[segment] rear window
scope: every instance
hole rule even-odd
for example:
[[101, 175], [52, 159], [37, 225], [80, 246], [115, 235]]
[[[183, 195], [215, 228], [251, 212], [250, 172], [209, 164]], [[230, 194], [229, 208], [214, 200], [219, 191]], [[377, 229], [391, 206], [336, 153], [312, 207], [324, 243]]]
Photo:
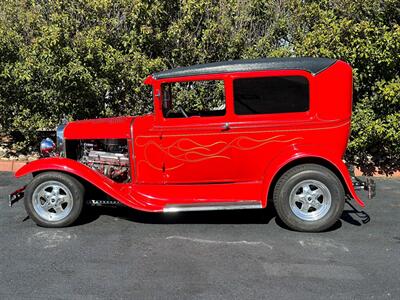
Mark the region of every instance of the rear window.
[[238, 79], [234, 80], [234, 105], [235, 113], [239, 115], [264, 114], [299, 112], [304, 112], [309, 110], [309, 83], [306, 77], [300, 76], [286, 76], [284, 77], [270, 77], [248, 78]]

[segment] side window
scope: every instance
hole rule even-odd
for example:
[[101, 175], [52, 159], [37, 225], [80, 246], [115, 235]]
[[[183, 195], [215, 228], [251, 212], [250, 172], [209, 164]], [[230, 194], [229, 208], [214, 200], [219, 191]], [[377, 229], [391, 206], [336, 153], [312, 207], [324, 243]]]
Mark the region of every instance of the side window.
[[264, 114], [299, 112], [304, 112], [309, 110], [309, 84], [307, 78], [300, 76], [287, 76], [283, 77], [272, 77], [250, 78], [237, 79], [233, 81], [234, 89], [234, 105], [235, 113], [239, 115]]
[[226, 111], [225, 106], [224, 81], [219, 80], [215, 80], [213, 81], [198, 81], [176, 82], [164, 84], [162, 86], [162, 104], [163, 114], [165, 118], [180, 118], [194, 116], [224, 116]]

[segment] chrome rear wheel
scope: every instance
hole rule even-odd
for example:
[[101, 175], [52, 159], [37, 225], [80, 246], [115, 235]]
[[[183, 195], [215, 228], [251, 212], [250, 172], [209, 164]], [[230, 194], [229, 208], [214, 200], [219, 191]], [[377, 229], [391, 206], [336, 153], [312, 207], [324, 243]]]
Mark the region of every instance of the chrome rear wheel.
[[317, 232], [325, 230], [331, 227], [336, 223], [342, 213], [345, 200], [345, 195], [343, 186], [339, 178], [329, 169], [321, 165], [309, 163], [296, 166], [288, 170], [280, 177], [275, 186], [273, 197], [275, 207], [279, 217], [286, 225], [292, 229], [300, 231]]
[[327, 186], [321, 182], [317, 180], [304, 180], [298, 183], [292, 190], [289, 197], [290, 207], [293, 213], [298, 217], [303, 220], [308, 221], [314, 221], [318, 220], [322, 218], [326, 215], [329, 210], [331, 206], [331, 194]]

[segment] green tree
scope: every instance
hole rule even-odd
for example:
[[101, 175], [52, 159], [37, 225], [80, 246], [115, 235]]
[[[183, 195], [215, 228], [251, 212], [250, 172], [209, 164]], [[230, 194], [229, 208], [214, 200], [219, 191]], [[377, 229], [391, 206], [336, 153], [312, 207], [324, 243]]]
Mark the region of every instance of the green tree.
[[354, 70], [354, 111], [351, 140], [348, 147], [347, 160], [361, 166], [367, 174], [376, 168], [388, 174], [400, 168], [400, 103], [399, 96], [400, 4], [398, 0], [289, 0], [285, 1], [261, 0], [183, 0], [179, 1], [159, 0], [152, 1], [138, 0], [3, 0], [0, 6], [0, 124], [5, 132], [20, 131], [25, 138], [15, 146], [22, 151], [36, 140], [36, 129], [54, 128], [64, 113], [70, 119], [79, 119], [144, 113], [152, 109], [150, 91], [141, 83], [149, 73], [169, 68], [223, 60], [275, 56], [322, 56], [342, 59], [350, 63]]

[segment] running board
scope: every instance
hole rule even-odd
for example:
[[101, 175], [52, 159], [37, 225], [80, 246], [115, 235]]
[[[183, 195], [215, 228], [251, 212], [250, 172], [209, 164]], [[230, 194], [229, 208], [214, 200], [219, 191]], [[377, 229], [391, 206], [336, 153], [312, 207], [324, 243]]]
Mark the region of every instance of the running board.
[[163, 213], [179, 212], [200, 211], [230, 210], [251, 209], [262, 209], [262, 204], [258, 201], [242, 201], [238, 202], [226, 202], [202, 203], [180, 204], [167, 204], [163, 209]]

